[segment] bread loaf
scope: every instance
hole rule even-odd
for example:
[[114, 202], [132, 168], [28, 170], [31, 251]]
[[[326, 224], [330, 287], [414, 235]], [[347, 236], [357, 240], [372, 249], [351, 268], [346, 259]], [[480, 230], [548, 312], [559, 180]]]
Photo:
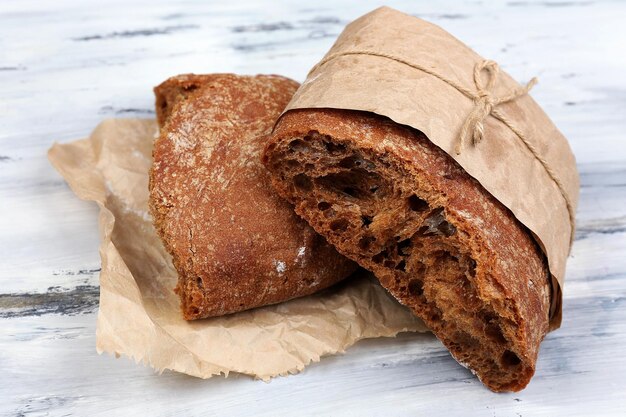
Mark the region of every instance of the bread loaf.
[[341, 280], [355, 270], [356, 265], [342, 256], [309, 226], [295, 215], [291, 206], [279, 197], [271, 188], [268, 174], [261, 164], [260, 156], [267, 134], [298, 86], [294, 81], [278, 76], [238, 76], [229, 74], [176, 76], [155, 88], [157, 112], [161, 130], [153, 151], [154, 160], [150, 175], [150, 206], [155, 226], [167, 249], [171, 254], [180, 278], [176, 290], [180, 297], [184, 319], [190, 320], [226, 314], [283, 301], [315, 292]]
[[529, 233], [509, 211], [472, 178], [449, 156], [419, 132], [374, 114], [356, 111], [325, 109], [290, 110], [281, 117], [266, 148], [263, 161], [271, 174], [274, 187], [313, 228], [335, 246], [339, 252], [373, 272], [388, 291], [423, 320], [450, 351], [457, 361], [471, 370], [493, 391], [517, 391], [525, 387], [534, 373], [540, 343], [548, 330], [550, 286], [544, 256]]

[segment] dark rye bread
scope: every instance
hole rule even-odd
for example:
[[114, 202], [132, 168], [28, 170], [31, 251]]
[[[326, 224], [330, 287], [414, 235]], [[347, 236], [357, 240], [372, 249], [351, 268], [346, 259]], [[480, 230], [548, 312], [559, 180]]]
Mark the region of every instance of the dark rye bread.
[[278, 76], [239, 76], [228, 74], [185, 77], [183, 84], [179, 76], [169, 80], [155, 89], [162, 128], [153, 150], [154, 163], [150, 175], [150, 206], [155, 226], [167, 249], [171, 254], [180, 278], [176, 290], [180, 297], [184, 318], [190, 320], [227, 314], [310, 294], [338, 282], [354, 270], [356, 265], [342, 256], [309, 226], [295, 215], [291, 206], [275, 194], [271, 187], [268, 173], [261, 164], [260, 155], [271, 127], [299, 85], [294, 81]]
[[493, 391], [518, 391], [525, 387], [534, 373], [540, 343], [548, 329], [550, 287], [544, 257], [528, 232], [508, 211], [450, 157], [419, 132], [373, 114], [354, 111], [325, 109], [290, 110], [278, 122], [264, 154], [264, 162], [271, 173], [273, 184], [279, 193], [295, 206], [296, 211], [343, 254], [373, 272], [388, 291], [423, 320], [459, 362], [470, 369]]

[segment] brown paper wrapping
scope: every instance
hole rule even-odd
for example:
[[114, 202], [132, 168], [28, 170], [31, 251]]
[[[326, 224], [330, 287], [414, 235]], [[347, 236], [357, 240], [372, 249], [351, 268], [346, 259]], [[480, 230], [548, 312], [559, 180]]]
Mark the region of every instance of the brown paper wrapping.
[[341, 352], [362, 338], [393, 336], [402, 331], [426, 331], [422, 323], [394, 300], [372, 278], [362, 274], [321, 293], [280, 304], [222, 317], [191, 322], [183, 321], [179, 306], [179, 299], [173, 292], [177, 279], [176, 272], [153, 227], [148, 210], [148, 173], [151, 163], [152, 146], [157, 127], [153, 120], [111, 119], [100, 124], [89, 138], [66, 144], [55, 144], [49, 151], [49, 160], [66, 180], [78, 197], [96, 202], [100, 208], [99, 225], [102, 240], [100, 250], [102, 265], [100, 276], [100, 303], [97, 322], [97, 350], [131, 357], [160, 371], [168, 369], [203, 378], [222, 373], [239, 372], [267, 380], [271, 377], [298, 372], [311, 362], [319, 361], [321, 356]]
[[[455, 149], [463, 124], [475, 105], [474, 101], [441, 78], [471, 91], [477, 91], [473, 76], [475, 65], [484, 61], [478, 54], [438, 26], [383, 6], [350, 23], [324, 58], [312, 70], [285, 110], [308, 108], [331, 108], [367, 111], [388, 117], [396, 122], [422, 131], [429, 139], [452, 157], [515, 215], [519, 221], [531, 230], [547, 257], [553, 280], [553, 290], [550, 329], [559, 327], [561, 319], [561, 290], [574, 227], [573, 217], [578, 199], [579, 181], [574, 157], [567, 141], [535, 101], [528, 94], [497, 106], [497, 111], [510, 120], [543, 160], [543, 164], [513, 130], [491, 115], [484, 122], [485, 139], [474, 146], [466, 144], [458, 156]], [[491, 94], [500, 97], [521, 86], [501, 70]], [[568, 210], [565, 196], [572, 202]]]

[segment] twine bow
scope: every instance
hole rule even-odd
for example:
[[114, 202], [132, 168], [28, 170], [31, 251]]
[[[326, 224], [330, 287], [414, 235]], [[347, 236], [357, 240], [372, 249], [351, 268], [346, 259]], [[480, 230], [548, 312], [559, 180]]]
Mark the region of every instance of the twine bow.
[[[455, 147], [456, 155], [460, 154], [464, 143], [470, 142], [475, 145], [482, 141], [485, 135], [484, 130], [484, 121], [492, 112], [496, 106], [513, 100], [528, 93], [537, 82], [537, 78], [533, 78], [523, 87], [514, 89], [509, 92], [509, 94], [502, 97], [493, 97], [492, 92], [498, 78], [499, 72], [499, 67], [496, 62], [489, 60], [485, 60], [475, 65], [473, 76], [476, 87], [476, 92], [473, 96], [474, 104], [474, 108], [468, 116], [464, 123], [458, 140]], [[487, 73], [487, 84], [483, 84], [482, 71]]]

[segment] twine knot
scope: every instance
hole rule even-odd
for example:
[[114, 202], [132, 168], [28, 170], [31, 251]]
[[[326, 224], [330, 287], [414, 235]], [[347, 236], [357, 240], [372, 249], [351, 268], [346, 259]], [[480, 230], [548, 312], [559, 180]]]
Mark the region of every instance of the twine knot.
[[[498, 105], [508, 102], [528, 93], [537, 82], [536, 78], [531, 79], [526, 86], [519, 88], [513, 89], [506, 95], [502, 97], [493, 97], [493, 89], [499, 76], [499, 67], [496, 62], [489, 60], [485, 60], [475, 65], [473, 76], [476, 89], [476, 91], [472, 96], [474, 103], [474, 107], [465, 121], [455, 148], [456, 154], [460, 154], [464, 143], [470, 141], [474, 146], [484, 139], [484, 121]], [[483, 81], [482, 71], [486, 72], [486, 85]]]

